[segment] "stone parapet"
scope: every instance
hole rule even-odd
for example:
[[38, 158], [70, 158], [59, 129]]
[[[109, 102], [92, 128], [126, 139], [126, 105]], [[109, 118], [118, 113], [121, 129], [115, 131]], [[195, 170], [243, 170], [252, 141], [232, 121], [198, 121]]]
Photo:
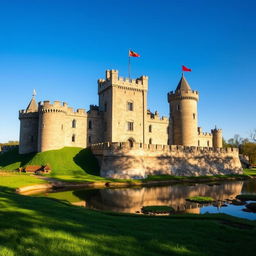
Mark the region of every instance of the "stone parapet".
[[118, 71], [116, 70], [107, 70], [106, 73], [106, 78], [104, 79], [99, 79], [98, 82], [98, 93], [99, 93], [105, 90], [109, 87], [112, 86], [116, 86], [125, 88], [129, 90], [129, 89], [142, 90], [147, 90], [148, 88], [148, 77], [146, 76], [142, 76], [136, 79], [132, 79], [120, 77], [118, 77]]
[[225, 148], [203, 147], [190, 146], [172, 145], [164, 145], [152, 144], [134, 143], [132, 148], [129, 143], [130, 142], [105, 142], [103, 143], [99, 143], [90, 145], [91, 150], [104, 151], [108, 150], [110, 151], [115, 150], [116, 153], [123, 150], [127, 150], [131, 151], [141, 149], [146, 152], [146, 151], [153, 152], [153, 151], [158, 152], [182, 152], [191, 153], [196, 152], [205, 153], [209, 153], [213, 152], [218, 153], [233, 153], [238, 154], [239, 151], [238, 148]]
[[58, 101], [54, 101], [52, 104], [50, 101], [42, 101], [44, 102], [39, 102], [39, 112], [42, 113], [46, 113], [53, 112], [57, 113], [58, 112], [62, 112], [68, 115], [77, 116], [86, 116], [87, 114], [85, 109], [82, 109], [80, 108], [76, 110], [72, 109], [74, 108], [69, 107], [67, 103]]

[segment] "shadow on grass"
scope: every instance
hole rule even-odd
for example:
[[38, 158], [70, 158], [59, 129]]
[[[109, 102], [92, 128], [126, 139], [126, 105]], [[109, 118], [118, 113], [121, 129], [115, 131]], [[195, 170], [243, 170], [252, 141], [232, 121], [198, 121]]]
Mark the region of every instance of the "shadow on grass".
[[97, 160], [89, 148], [85, 148], [87, 149], [82, 149], [73, 159], [76, 164], [80, 167], [87, 173], [92, 175], [99, 176], [100, 174], [100, 168], [99, 164]]
[[16, 148], [14, 149], [9, 151], [2, 154], [0, 154], [0, 167], [4, 168], [10, 165], [17, 165], [17, 168], [25, 165], [30, 161], [31, 161], [36, 154], [37, 153], [32, 153], [20, 155], [18, 149]]
[[[29, 197], [10, 193], [8, 188], [2, 187], [0, 194], [0, 224], [1, 228], [0, 237], [0, 255], [22, 255], [26, 256], [33, 255], [69, 256], [78, 255], [94, 255], [98, 256], [105, 255], [121, 256], [140, 255], [144, 256], [167, 255], [186, 255], [190, 256], [201, 255], [241, 255], [241, 249], [244, 255], [254, 255], [254, 230], [240, 230], [233, 227], [225, 226], [213, 218], [201, 217], [179, 217], [175, 218], [138, 216], [123, 214], [107, 214], [64, 204], [40, 197]], [[243, 249], [240, 248], [240, 241], [243, 241]]]

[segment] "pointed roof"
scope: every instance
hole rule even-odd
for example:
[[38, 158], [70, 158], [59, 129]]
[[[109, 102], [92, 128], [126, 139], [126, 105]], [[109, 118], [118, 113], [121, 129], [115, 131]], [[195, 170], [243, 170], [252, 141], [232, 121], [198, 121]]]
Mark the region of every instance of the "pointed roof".
[[180, 80], [176, 89], [176, 91], [191, 91], [191, 89], [183, 73], [182, 76]]
[[36, 102], [35, 97], [33, 96], [27, 108], [26, 107], [26, 111], [27, 113], [32, 112], [37, 112], [38, 110], [38, 106]]

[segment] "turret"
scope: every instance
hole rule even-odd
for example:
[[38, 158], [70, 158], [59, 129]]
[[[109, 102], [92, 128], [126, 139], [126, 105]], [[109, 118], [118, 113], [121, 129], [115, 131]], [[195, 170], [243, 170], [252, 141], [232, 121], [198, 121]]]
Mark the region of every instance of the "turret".
[[25, 154], [38, 151], [37, 150], [38, 132], [38, 106], [36, 102], [35, 96], [35, 92], [34, 90], [32, 98], [27, 107], [25, 110], [20, 110], [19, 112], [20, 128], [19, 149], [19, 153], [21, 154]]
[[65, 122], [65, 115], [68, 110], [67, 104], [62, 104], [58, 101], [54, 101], [52, 105], [49, 100], [48, 101], [40, 102], [39, 107], [39, 131], [38, 148], [38, 152], [42, 152], [48, 150], [58, 149], [64, 147], [65, 143], [65, 132], [64, 128]]
[[173, 91], [168, 93], [168, 101], [170, 105], [170, 125], [171, 127], [169, 137], [172, 138], [171, 144], [177, 145], [192, 146], [197, 146], [197, 138], [198, 134], [197, 127], [197, 103], [199, 99], [199, 95], [198, 91], [193, 91], [190, 87], [188, 83], [183, 74], [174, 93]]
[[223, 147], [222, 143], [223, 145], [222, 140], [222, 129], [217, 129], [215, 126], [215, 129], [212, 129], [211, 132], [213, 136], [212, 135], [213, 141], [213, 147], [216, 148], [221, 148]]

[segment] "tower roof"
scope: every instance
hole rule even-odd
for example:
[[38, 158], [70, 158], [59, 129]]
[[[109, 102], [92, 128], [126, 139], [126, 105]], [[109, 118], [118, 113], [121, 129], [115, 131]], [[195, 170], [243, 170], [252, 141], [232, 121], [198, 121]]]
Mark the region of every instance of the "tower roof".
[[182, 73], [182, 76], [180, 80], [176, 89], [176, 91], [191, 91], [191, 88], [188, 83], [184, 75]]
[[26, 109], [26, 111], [27, 113], [32, 112], [37, 112], [38, 110], [38, 106], [36, 102], [35, 97], [33, 96], [29, 104]]

